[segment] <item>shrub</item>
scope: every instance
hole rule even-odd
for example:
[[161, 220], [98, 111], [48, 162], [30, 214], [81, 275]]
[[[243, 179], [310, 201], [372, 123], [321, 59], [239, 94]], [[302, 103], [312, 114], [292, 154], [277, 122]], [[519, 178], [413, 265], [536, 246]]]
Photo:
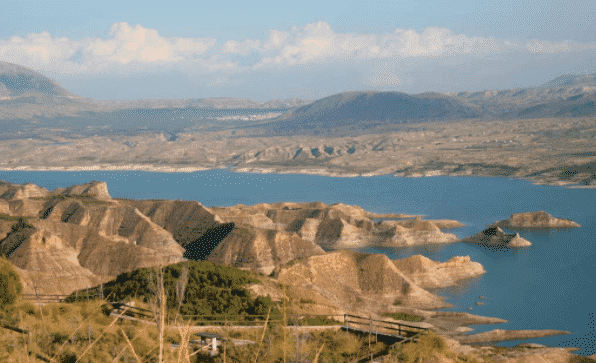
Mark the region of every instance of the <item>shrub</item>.
[[3, 255], [0, 259], [0, 309], [4, 310], [6, 306], [13, 304], [17, 298], [19, 298], [22, 293], [22, 285], [20, 281], [20, 277], [11, 262]]
[[[164, 268], [164, 284], [167, 300], [167, 309], [175, 312], [178, 308], [178, 301], [176, 297], [176, 287], [178, 279], [181, 275], [184, 267], [188, 268], [188, 282], [185, 289], [184, 298], [180, 307], [180, 313], [184, 315], [203, 315], [210, 316], [219, 315], [212, 320], [223, 320], [221, 316], [230, 316], [252, 314], [259, 314], [266, 315], [271, 306], [271, 317], [279, 315], [279, 311], [269, 297], [258, 297], [252, 300], [250, 291], [243, 287], [249, 284], [260, 282], [249, 272], [240, 270], [236, 268], [217, 264], [206, 261], [187, 261], [170, 265]], [[153, 272], [153, 268], [143, 268], [118, 275], [116, 279], [103, 285], [104, 296], [110, 295], [112, 301], [126, 301], [135, 296], [146, 303], [154, 294], [150, 290], [147, 282]], [[75, 292], [68, 297], [67, 301], [75, 301]], [[98, 287], [89, 290], [91, 295], [97, 293]]]

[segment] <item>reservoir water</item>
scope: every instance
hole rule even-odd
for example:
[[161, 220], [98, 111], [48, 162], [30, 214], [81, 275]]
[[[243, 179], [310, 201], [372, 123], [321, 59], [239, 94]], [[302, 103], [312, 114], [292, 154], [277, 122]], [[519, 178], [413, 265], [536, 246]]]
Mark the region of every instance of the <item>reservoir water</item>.
[[[434, 292], [446, 297], [453, 310], [508, 319], [509, 323], [474, 327], [479, 332], [495, 329], [554, 329], [572, 331], [572, 335], [557, 336], [530, 340], [536, 343], [554, 346], [573, 346], [583, 348], [578, 354], [589, 355], [596, 353], [596, 332], [594, 328], [596, 308], [596, 189], [569, 189], [560, 187], [533, 185], [526, 181], [498, 178], [460, 177], [398, 178], [389, 176], [341, 178], [307, 175], [234, 173], [228, 170], [213, 170], [193, 173], [162, 173], [121, 171], [99, 172], [60, 172], [0, 171], [0, 180], [18, 183], [30, 182], [51, 189], [98, 180], [107, 182], [110, 193], [115, 198], [196, 200], [207, 206], [225, 206], [286, 201], [301, 202], [317, 201], [358, 205], [372, 212], [422, 214], [430, 218], [450, 218], [466, 223], [466, 227], [449, 231], [461, 238], [477, 233], [490, 223], [507, 218], [513, 213], [544, 210], [555, 216], [572, 219], [583, 226], [575, 229], [542, 231], [520, 230], [520, 235], [533, 243], [532, 247], [519, 250], [500, 251], [463, 243], [415, 248], [366, 248], [359, 251], [386, 254], [390, 259], [404, 258], [417, 253], [442, 262], [456, 255], [467, 255], [484, 266], [487, 273], [456, 288], [439, 289]], [[485, 305], [476, 306], [479, 296], [486, 296]], [[520, 341], [510, 341], [498, 344], [511, 347]]]

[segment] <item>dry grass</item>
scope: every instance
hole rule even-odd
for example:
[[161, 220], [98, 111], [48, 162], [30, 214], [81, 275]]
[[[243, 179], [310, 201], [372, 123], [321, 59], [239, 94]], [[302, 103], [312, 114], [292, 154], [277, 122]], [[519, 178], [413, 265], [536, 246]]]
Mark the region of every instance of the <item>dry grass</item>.
[[[19, 300], [3, 313], [7, 321], [6, 325], [17, 329], [4, 328], [0, 340], [0, 345], [7, 348], [4, 354], [0, 354], [0, 361], [13, 362], [176, 362], [190, 363], [189, 341], [191, 337], [189, 323], [184, 327], [165, 326], [165, 319], [159, 319], [162, 325], [158, 327], [148, 322], [142, 323], [120, 319], [126, 310], [117, 317], [106, 315], [107, 298], [103, 301], [86, 301], [74, 303], [53, 303], [37, 307], [32, 302]], [[177, 343], [181, 347], [176, 354], [172, 349], [165, 349], [164, 340], [170, 343]], [[164, 299], [160, 299], [158, 303], [159, 311], [164, 312], [162, 308]], [[141, 305], [141, 301], [136, 300], [136, 306]]]

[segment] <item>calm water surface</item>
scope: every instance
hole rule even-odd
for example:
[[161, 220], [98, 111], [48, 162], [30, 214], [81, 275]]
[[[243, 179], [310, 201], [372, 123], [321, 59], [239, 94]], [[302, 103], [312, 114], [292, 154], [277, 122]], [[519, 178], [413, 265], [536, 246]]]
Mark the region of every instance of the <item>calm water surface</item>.
[[[207, 206], [225, 206], [286, 201], [300, 202], [317, 201], [358, 205], [372, 212], [422, 214], [430, 218], [447, 218], [461, 220], [467, 227], [451, 230], [461, 238], [477, 233], [490, 223], [509, 217], [512, 213], [543, 210], [557, 216], [571, 219], [581, 224], [581, 228], [546, 232], [522, 230], [519, 234], [533, 243], [532, 247], [520, 250], [498, 251], [461, 243], [439, 246], [412, 248], [367, 248], [359, 251], [383, 253], [393, 259], [422, 254], [434, 260], [445, 261], [456, 255], [467, 255], [484, 266], [487, 273], [456, 288], [438, 289], [436, 293], [446, 297], [456, 311], [468, 311], [466, 307], [473, 307], [471, 313], [508, 319], [509, 323], [475, 327], [478, 332], [494, 329], [555, 329], [572, 331], [573, 335], [550, 337], [531, 340], [537, 343], [558, 346], [573, 346], [585, 348], [579, 354], [596, 354], [596, 333], [593, 328], [596, 308], [596, 189], [566, 189], [561, 187], [532, 185], [525, 181], [495, 178], [461, 177], [399, 178], [387, 176], [364, 178], [337, 178], [307, 175], [254, 174], [233, 173], [225, 169], [192, 173], [109, 172], [0, 172], [0, 179], [16, 183], [31, 182], [50, 189], [97, 180], [106, 181], [113, 197], [140, 199], [171, 199], [196, 200]], [[485, 296], [485, 306], [475, 306], [479, 296]], [[514, 341], [500, 344], [509, 346], [520, 342]]]

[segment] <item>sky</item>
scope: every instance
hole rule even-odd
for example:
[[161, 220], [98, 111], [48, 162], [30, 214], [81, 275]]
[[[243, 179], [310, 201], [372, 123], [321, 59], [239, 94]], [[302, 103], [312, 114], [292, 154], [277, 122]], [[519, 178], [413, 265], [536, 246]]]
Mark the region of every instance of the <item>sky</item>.
[[366, 1], [225, 1], [211, 2], [183, 1], [54, 1], [0, 0], [0, 60], [25, 66], [53, 79], [76, 94], [97, 99], [130, 99], [240, 97], [263, 101], [293, 97], [315, 99], [346, 91], [368, 90], [397, 91], [409, 93], [473, 91], [537, 86], [563, 74], [596, 74], [596, 1], [509, 0], [495, 1], [442, 0]]

